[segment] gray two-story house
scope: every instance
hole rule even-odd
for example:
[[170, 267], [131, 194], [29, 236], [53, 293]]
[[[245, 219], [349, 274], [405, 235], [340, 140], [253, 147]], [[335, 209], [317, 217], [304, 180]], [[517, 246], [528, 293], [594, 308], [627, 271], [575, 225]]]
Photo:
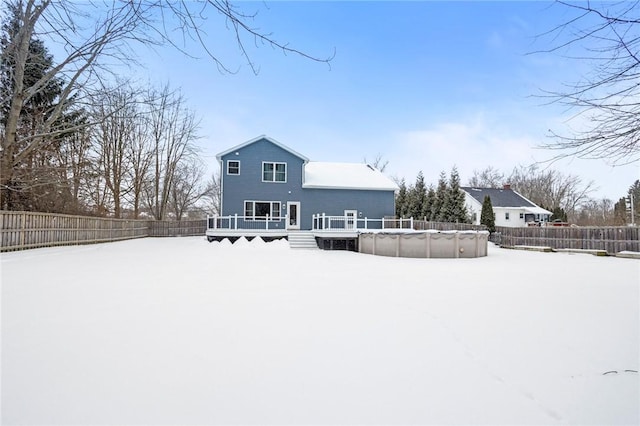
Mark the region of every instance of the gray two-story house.
[[271, 230], [312, 230], [314, 214], [346, 218], [346, 223], [354, 223], [363, 218], [378, 219], [395, 215], [395, 192], [398, 186], [378, 170], [366, 164], [313, 162], [303, 155], [267, 136], [260, 136], [217, 154], [221, 169], [220, 177], [221, 187], [221, 217], [235, 217], [233, 228], [238, 229], [267, 228]]

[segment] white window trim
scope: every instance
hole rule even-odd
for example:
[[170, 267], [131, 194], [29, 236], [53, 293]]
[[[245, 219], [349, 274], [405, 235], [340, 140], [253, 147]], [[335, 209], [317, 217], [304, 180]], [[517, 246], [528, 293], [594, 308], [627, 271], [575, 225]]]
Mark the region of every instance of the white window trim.
[[[227, 175], [231, 175], [235, 176], [240, 175], [240, 171], [241, 169], [239, 160], [227, 160]], [[229, 171], [231, 162], [236, 162], [238, 165], [237, 170], [238, 168], [238, 173], [230, 173]]]
[[[266, 200], [244, 200], [243, 205], [243, 210], [244, 220], [249, 221], [262, 221], [266, 220], [261, 217], [263, 216], [256, 216], [255, 213], [256, 210], [255, 205], [257, 203], [262, 203], [269, 204], [270, 206], [269, 222], [279, 222], [282, 218], [281, 210], [282, 208], [282, 202], [273, 200], [270, 201]], [[252, 215], [247, 217], [246, 213], [246, 203], [252, 203]], [[278, 204], [277, 212], [278, 216], [274, 218], [274, 203]]]
[[[285, 162], [263, 161], [262, 164], [261, 176], [262, 182], [269, 183], [287, 183], [288, 178], [287, 163]], [[276, 165], [279, 165], [277, 164], [281, 164], [285, 166], [284, 175], [284, 181], [280, 181], [276, 180]], [[269, 164], [273, 165], [273, 180], [265, 180], [264, 177], [265, 168], [265, 164]]]

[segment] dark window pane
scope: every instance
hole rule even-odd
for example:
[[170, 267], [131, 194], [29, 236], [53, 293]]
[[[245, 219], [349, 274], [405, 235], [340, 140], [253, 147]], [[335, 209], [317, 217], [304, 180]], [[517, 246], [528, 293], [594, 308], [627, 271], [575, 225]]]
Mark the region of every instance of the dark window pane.
[[263, 180], [266, 181], [273, 181], [274, 179], [274, 164], [272, 163], [264, 163], [263, 166]]
[[259, 202], [255, 202], [255, 215], [256, 219], [259, 219], [264, 220], [268, 214], [269, 215], [270, 215], [271, 203]]
[[236, 175], [240, 173], [240, 162], [238, 161], [228, 161], [228, 174], [231, 174]]

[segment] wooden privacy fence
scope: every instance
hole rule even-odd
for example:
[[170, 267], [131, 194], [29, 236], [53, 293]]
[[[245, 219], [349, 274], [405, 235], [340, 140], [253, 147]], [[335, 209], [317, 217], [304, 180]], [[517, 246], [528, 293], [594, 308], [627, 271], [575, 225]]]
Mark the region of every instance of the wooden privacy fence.
[[413, 220], [413, 228], [416, 230], [437, 230], [441, 231], [466, 230], [474, 230], [476, 231], [487, 230], [486, 226], [482, 225], [476, 225], [464, 223], [442, 222], [436, 222], [420, 220]]
[[0, 211], [0, 251], [9, 251], [52, 246], [89, 244], [145, 237], [164, 236], [183, 236], [204, 235], [206, 230], [206, 220], [167, 221], [120, 219], [78, 216], [47, 213], [4, 211]]
[[205, 235], [207, 227], [207, 219], [201, 219], [199, 220], [169, 221], [170, 220], [160, 221], [148, 221], [149, 227], [149, 236], [158, 237], [183, 236], [196, 236]]
[[496, 232], [499, 236], [499, 244], [506, 247], [512, 247], [517, 245], [538, 246], [544, 246], [556, 249], [563, 249], [606, 250], [610, 255], [623, 251], [629, 251], [640, 252], [640, 228], [636, 227], [526, 227], [519, 228], [496, 227]]

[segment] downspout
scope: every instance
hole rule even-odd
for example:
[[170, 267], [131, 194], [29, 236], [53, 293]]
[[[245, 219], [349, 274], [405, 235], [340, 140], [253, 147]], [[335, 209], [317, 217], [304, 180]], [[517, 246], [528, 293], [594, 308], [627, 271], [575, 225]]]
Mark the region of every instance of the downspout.
[[219, 205], [219, 216], [223, 216], [223, 198], [224, 190], [223, 192], [224, 180], [224, 170], [223, 165], [224, 163], [221, 157], [218, 160], [220, 168], [220, 184]]

